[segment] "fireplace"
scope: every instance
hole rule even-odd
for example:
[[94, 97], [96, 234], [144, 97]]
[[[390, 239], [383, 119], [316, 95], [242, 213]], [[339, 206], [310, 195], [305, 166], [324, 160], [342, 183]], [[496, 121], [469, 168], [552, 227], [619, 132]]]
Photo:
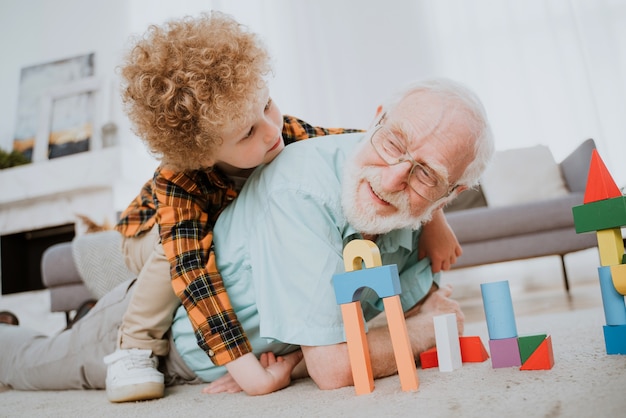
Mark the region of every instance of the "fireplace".
[[0, 236], [1, 274], [1, 294], [8, 294], [43, 289], [40, 265], [43, 252], [49, 247], [57, 243], [72, 241], [75, 235], [74, 224], [67, 224], [58, 226]]

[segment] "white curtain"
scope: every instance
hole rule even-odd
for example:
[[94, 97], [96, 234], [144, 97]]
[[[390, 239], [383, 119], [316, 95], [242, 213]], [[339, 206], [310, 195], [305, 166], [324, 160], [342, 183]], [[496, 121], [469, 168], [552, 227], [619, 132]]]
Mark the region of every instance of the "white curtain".
[[317, 0], [190, 0], [166, 1], [132, 0], [137, 31], [149, 18], [158, 23], [168, 16], [179, 16], [213, 8], [230, 14], [263, 37], [274, 58], [275, 68], [272, 95], [283, 111], [324, 126], [368, 127], [378, 104], [409, 81], [426, 76], [445, 76], [465, 83], [477, 92], [485, 104], [495, 132], [498, 150], [541, 144], [548, 145], [558, 162], [586, 138], [595, 138], [603, 159], [620, 187], [626, 184], [626, 109], [626, 2], [622, 0]]

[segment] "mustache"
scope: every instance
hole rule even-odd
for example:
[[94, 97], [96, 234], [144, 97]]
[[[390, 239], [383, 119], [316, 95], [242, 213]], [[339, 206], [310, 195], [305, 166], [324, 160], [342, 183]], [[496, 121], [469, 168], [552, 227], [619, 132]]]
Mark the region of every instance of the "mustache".
[[386, 192], [381, 184], [381, 178], [380, 171], [372, 167], [367, 167], [362, 170], [361, 174], [363, 179], [368, 182], [373, 191], [378, 197], [396, 207], [399, 209], [409, 211], [410, 209], [410, 204], [408, 195], [402, 191], [394, 192]]

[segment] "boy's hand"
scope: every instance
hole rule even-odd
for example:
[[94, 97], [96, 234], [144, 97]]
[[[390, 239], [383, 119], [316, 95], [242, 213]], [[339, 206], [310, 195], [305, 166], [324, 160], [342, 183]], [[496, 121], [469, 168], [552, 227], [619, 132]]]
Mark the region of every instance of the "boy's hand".
[[418, 248], [418, 260], [428, 256], [431, 260], [432, 273], [437, 273], [442, 270], [449, 270], [456, 261], [458, 256], [462, 255], [462, 249], [455, 235], [446, 220], [442, 210], [438, 209], [433, 214], [431, 221], [423, 225]]
[[[276, 390], [289, 384], [291, 378], [291, 374], [296, 365], [301, 361], [303, 357], [302, 352], [299, 350], [283, 356], [276, 356], [271, 352], [261, 354], [259, 362], [266, 371], [274, 376], [277, 381], [282, 382], [278, 388], [274, 388], [270, 391]], [[243, 390], [239, 384], [235, 380], [229, 372], [212, 382], [201, 391], [209, 394], [216, 393], [236, 393]]]

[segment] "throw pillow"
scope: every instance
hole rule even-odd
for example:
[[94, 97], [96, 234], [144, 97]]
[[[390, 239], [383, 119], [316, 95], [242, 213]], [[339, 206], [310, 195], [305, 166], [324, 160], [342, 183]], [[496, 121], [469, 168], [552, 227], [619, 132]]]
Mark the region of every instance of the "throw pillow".
[[481, 181], [483, 192], [488, 205], [493, 207], [506, 206], [553, 198], [565, 195], [569, 193], [563, 180], [560, 169], [548, 147], [543, 145], [496, 152], [492, 162], [485, 171]]

